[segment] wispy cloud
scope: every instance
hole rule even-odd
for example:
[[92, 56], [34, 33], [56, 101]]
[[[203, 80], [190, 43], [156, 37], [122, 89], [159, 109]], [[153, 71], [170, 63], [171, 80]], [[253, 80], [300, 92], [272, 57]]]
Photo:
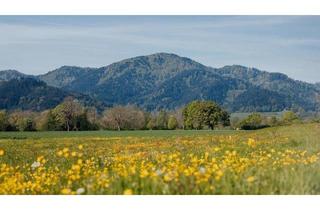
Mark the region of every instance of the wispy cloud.
[[[91, 16], [87, 17], [83, 16], [55, 16], [21, 16], [0, 16], [0, 69], [15, 68], [28, 73], [41, 73], [63, 65], [98, 66], [103, 66], [127, 57], [163, 51], [171, 52], [196, 59], [204, 64], [216, 67], [229, 64], [239, 64], [259, 67], [271, 71], [280, 71], [298, 79], [313, 81], [319, 81], [319, 62], [315, 62], [320, 55], [320, 42], [319, 38], [320, 28], [320, 17], [298, 16], [128, 16]], [[301, 73], [301, 68], [303, 68], [307, 73]]]

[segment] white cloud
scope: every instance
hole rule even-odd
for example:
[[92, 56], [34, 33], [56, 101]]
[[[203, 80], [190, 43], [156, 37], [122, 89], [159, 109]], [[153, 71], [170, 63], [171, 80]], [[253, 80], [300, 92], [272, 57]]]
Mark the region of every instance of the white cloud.
[[[270, 71], [279, 71], [303, 80], [313, 81], [320, 80], [316, 76], [309, 78], [306, 73], [301, 73], [302, 66], [306, 72], [319, 74], [318, 70], [320, 66], [318, 59], [320, 55], [320, 40], [316, 37], [320, 30], [320, 18], [316, 17], [294, 16], [204, 16], [160, 17], [68, 17], [64, 18], [44, 17], [15, 17], [15, 21], [10, 21], [6, 18], [0, 18], [0, 69], [13, 68], [29, 73], [43, 73], [61, 65], [102, 66], [132, 56], [166, 51], [197, 59], [207, 65], [215, 67], [230, 64], [237, 64], [255, 66]], [[313, 25], [308, 24], [313, 20]]]

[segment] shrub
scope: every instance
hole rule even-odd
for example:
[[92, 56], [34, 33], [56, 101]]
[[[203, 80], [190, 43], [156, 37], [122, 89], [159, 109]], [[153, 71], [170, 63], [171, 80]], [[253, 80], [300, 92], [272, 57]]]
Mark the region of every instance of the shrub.
[[254, 113], [250, 115], [242, 121], [240, 123], [240, 128], [244, 130], [252, 130], [259, 129], [267, 127], [269, 127], [270, 126], [265, 124], [264, 125], [262, 116], [258, 113]]
[[284, 113], [283, 112], [282, 119], [282, 124], [285, 124], [286, 125], [300, 122], [300, 120], [298, 116], [293, 112], [292, 111], [288, 111]]

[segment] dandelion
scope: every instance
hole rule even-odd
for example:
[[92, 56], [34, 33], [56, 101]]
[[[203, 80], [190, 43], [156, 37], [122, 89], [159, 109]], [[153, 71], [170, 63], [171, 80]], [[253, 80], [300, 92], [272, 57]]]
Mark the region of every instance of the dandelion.
[[67, 195], [71, 194], [72, 190], [71, 192], [71, 189], [67, 188], [65, 188], [61, 190], [61, 194]]
[[140, 174], [140, 178], [144, 178], [148, 176], [149, 174], [149, 173], [146, 169], [142, 169], [144, 170], [141, 170]]
[[217, 152], [221, 149], [219, 147], [215, 147], [214, 150], [216, 152]]
[[216, 173], [216, 175], [221, 176], [223, 176], [223, 172], [220, 170], [219, 169]]
[[40, 162], [45, 158], [43, 156], [39, 156], [38, 158], [37, 156], [37, 161]]
[[125, 191], [124, 189], [123, 195], [133, 195], [133, 193], [132, 189], [126, 189]]
[[250, 147], [255, 147], [256, 145], [256, 141], [254, 139], [250, 138], [249, 138], [247, 142], [247, 145]]
[[57, 156], [61, 157], [62, 155], [63, 157], [63, 150], [62, 152], [61, 150], [57, 152]]
[[254, 182], [255, 181], [255, 177], [254, 176], [250, 176], [247, 178], [247, 182], [250, 183]]
[[165, 174], [164, 179], [164, 181], [168, 182], [172, 180], [171, 176], [169, 174]]
[[83, 149], [83, 145], [81, 143], [79, 146], [78, 144], [78, 149], [81, 150]]
[[5, 152], [4, 151], [3, 149], [0, 149], [0, 156], [3, 156]]
[[81, 168], [79, 165], [72, 165], [72, 170], [79, 171]]

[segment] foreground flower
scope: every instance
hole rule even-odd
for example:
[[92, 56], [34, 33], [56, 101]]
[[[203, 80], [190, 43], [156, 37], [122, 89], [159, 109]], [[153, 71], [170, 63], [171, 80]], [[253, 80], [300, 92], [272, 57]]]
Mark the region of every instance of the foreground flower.
[[62, 152], [61, 150], [57, 152], [57, 156], [61, 157], [63, 154], [63, 150]]
[[201, 167], [200, 166], [199, 171], [201, 174], [205, 174], [206, 173], [206, 169], [203, 167]]
[[125, 191], [124, 189], [123, 195], [132, 195], [133, 193], [134, 192], [130, 189], [126, 189]]
[[81, 188], [77, 189], [76, 193], [79, 195], [83, 194], [85, 191], [85, 189], [84, 188]]
[[254, 176], [250, 176], [247, 178], [247, 182], [250, 183], [254, 182], [255, 181], [255, 177]]
[[71, 189], [65, 188], [61, 190], [61, 194], [67, 195], [71, 194], [72, 190], [71, 192]]
[[247, 142], [247, 145], [250, 147], [255, 147], [256, 145], [256, 141], [254, 139], [250, 138], [249, 138]]
[[37, 161], [36, 161], [32, 163], [31, 168], [34, 169], [38, 167], [40, 167], [41, 163]]

